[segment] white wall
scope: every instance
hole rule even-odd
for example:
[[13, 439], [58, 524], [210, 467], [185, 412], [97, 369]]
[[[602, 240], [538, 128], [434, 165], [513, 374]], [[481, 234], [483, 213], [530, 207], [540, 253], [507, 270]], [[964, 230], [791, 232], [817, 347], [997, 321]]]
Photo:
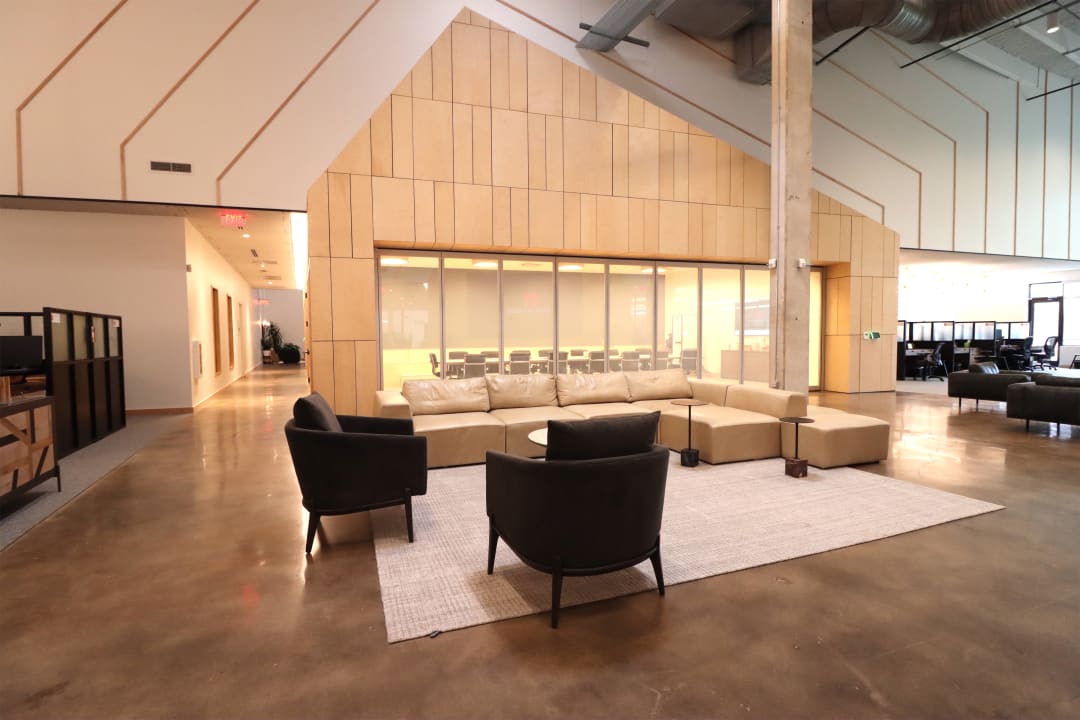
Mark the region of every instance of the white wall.
[[125, 383], [127, 407], [133, 409], [191, 408], [185, 277], [185, 221], [181, 218], [69, 212], [0, 209], [0, 309], [16, 311], [33, 311], [48, 306], [121, 315], [124, 323]]
[[305, 330], [303, 304], [303, 291], [295, 289], [254, 289], [256, 314], [253, 321], [263, 320], [275, 322], [281, 329], [283, 343], [293, 343], [304, 349]]
[[[118, 198], [125, 181], [129, 199], [304, 209], [307, 188], [444, 29], [463, 3], [456, 0], [347, 1], [317, 5], [265, 0], [247, 12], [239, 0], [185, 3], [127, 2], [33, 98], [33, 88], [108, 12], [110, 3], [88, 2], [62, 14], [23, 8], [0, 28], [0, 119], [0, 185], [0, 194], [18, 192], [17, 154], [23, 152], [23, 194]], [[1080, 259], [1080, 193], [1069, 192], [1080, 163], [1080, 142], [1073, 142], [1080, 94], [1070, 91], [1028, 103], [1024, 98], [1066, 83], [1005, 56], [994, 58], [999, 74], [956, 54], [903, 69], [899, 65], [925, 51], [872, 30], [814, 71], [814, 163], [816, 188], [900, 232], [903, 247]], [[652, 42], [648, 49], [623, 44], [607, 55], [576, 50], [579, 21], [593, 22], [611, 6], [610, 0], [469, 0], [469, 8], [698, 125], [760, 159], [769, 160], [770, 89], [737, 81], [730, 44], [701, 42], [649, 18], [634, 33]], [[158, 35], [145, 29], [169, 28], [169, 48], [155, 48], [154, 61], [133, 65], [127, 62]], [[151, 158], [193, 163], [191, 175], [148, 172]], [[844, 33], [820, 45], [823, 52], [849, 36]], [[22, 103], [20, 133], [11, 121]], [[200, 61], [211, 37], [221, 41]], [[984, 43], [969, 53], [994, 54]], [[212, 114], [214, 133], [203, 131]]]
[[[240, 275], [187, 220], [183, 219], [186, 259], [192, 270], [187, 273], [186, 291], [189, 339], [201, 342], [202, 375], [196, 379], [193, 353], [190, 380], [190, 404], [195, 406], [244, 375], [261, 362], [261, 354], [255, 353], [248, 330], [253, 324], [252, 292], [250, 286]], [[218, 291], [220, 371], [215, 370], [214, 334], [212, 294], [213, 288]], [[228, 309], [230, 302], [233, 310], [233, 360], [230, 367]]]

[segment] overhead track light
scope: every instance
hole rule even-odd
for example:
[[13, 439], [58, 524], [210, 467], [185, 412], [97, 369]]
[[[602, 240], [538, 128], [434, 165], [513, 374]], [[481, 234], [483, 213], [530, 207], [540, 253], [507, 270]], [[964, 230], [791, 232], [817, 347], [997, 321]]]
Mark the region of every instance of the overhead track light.
[[1055, 33], [1059, 31], [1060, 27], [1058, 20], [1058, 12], [1055, 11], [1048, 14], [1047, 19], [1047, 27], [1046, 32], [1049, 34]]

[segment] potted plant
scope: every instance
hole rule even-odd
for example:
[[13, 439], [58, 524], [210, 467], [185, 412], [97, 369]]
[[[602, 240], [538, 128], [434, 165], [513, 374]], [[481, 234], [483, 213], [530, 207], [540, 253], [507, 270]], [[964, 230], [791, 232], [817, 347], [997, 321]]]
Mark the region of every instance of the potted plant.
[[286, 343], [280, 348], [279, 355], [281, 361], [285, 364], [298, 364], [302, 358], [301, 349], [296, 344], [290, 343]]
[[272, 321], [262, 327], [261, 347], [262, 347], [264, 363], [276, 364], [278, 362], [279, 352], [283, 346], [283, 342], [280, 327]]

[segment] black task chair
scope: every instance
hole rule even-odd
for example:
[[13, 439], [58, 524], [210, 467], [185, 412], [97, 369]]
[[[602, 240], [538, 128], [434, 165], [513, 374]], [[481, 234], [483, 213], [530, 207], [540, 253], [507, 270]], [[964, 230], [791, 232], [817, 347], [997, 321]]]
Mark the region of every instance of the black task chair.
[[938, 379], [944, 381], [948, 376], [948, 369], [942, 359], [942, 350], [945, 343], [938, 343], [933, 351], [922, 358], [922, 362], [919, 369], [920, 375], [924, 380], [931, 378]]
[[432, 372], [435, 377], [442, 377], [439, 367], [439, 362], [435, 354], [436, 353], [429, 353], [429, 357], [431, 364]]
[[346, 514], [404, 504], [409, 543], [413, 541], [412, 497], [427, 494], [426, 438], [413, 435], [412, 420], [335, 415], [324, 398], [316, 392], [295, 402], [293, 411], [294, 417], [285, 424], [285, 434], [302, 495], [302, 504], [310, 512], [305, 551], [310, 554], [321, 516]]
[[1032, 351], [1032, 366], [1044, 369], [1057, 367], [1058, 363], [1056, 356], [1059, 340], [1059, 336], [1049, 336], [1041, 349]]
[[558, 628], [562, 580], [563, 576], [587, 576], [613, 572], [651, 559], [660, 595], [665, 593], [660, 555], [660, 533], [669, 456], [668, 449], [654, 444], [659, 418], [659, 413], [569, 422], [549, 420], [547, 460], [535, 460], [488, 451], [486, 469], [486, 498], [489, 521], [488, 575], [493, 573], [497, 542], [501, 538], [525, 565], [552, 575], [551, 627]]

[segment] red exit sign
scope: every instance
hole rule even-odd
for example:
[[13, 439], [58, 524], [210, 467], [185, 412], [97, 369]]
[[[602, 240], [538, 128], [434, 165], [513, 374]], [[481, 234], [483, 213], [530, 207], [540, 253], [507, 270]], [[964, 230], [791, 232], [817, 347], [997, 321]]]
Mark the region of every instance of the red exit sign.
[[246, 225], [248, 218], [247, 213], [241, 211], [225, 210], [219, 211], [219, 219], [222, 226], [241, 228]]

